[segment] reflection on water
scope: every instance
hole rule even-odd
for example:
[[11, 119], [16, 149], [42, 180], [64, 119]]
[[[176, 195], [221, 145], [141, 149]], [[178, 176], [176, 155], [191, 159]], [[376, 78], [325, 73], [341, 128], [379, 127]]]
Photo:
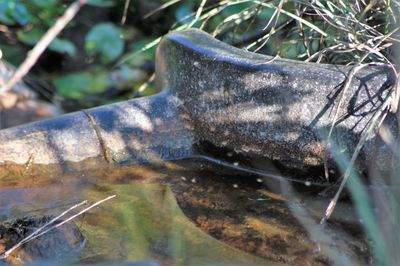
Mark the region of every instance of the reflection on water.
[[[2, 169], [0, 183], [0, 217], [2, 221], [14, 221], [19, 218], [28, 217], [57, 216], [71, 206], [83, 200], [95, 202], [114, 194], [118, 196], [98, 206], [73, 221], [86, 240], [85, 246], [70, 259], [75, 263], [134, 262], [140, 261], [147, 265], [270, 265], [281, 263], [296, 265], [325, 265], [331, 263], [325, 248], [339, 250], [349, 258], [364, 262], [370, 259], [368, 247], [357, 225], [357, 219], [351, 215], [351, 205], [343, 203], [335, 213], [334, 221], [324, 233], [337, 235], [334, 244], [324, 240], [317, 246], [310, 238], [308, 233], [301, 221], [301, 217], [295, 217], [290, 210], [293, 206], [307, 209], [308, 219], [319, 219], [328, 200], [317, 196], [316, 191], [301, 193], [296, 203], [270, 188], [277, 186], [250, 175], [245, 176], [233, 171], [204, 161], [187, 160], [156, 165], [125, 167], [113, 169], [106, 168], [95, 171], [60, 175], [36, 175], [33, 170], [29, 172], [20, 171], [18, 176], [11, 176], [9, 170]], [[23, 247], [14, 252], [23, 252]], [[349, 237], [348, 230], [354, 234]], [[39, 238], [46, 238], [45, 234]]]

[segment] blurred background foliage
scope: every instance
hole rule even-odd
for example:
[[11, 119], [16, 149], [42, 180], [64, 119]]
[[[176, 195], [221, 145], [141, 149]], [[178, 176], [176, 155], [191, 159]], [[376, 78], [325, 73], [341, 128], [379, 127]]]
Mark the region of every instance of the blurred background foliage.
[[[131, 0], [90, 0], [73, 20], [52, 43], [31, 72], [41, 84], [37, 86], [44, 97], [53, 102], [59, 102], [66, 111], [71, 111], [130, 98], [154, 94], [158, 91], [150, 81], [154, 70], [155, 49], [160, 37], [170, 30], [180, 30], [190, 27], [201, 28], [223, 41], [243, 49], [286, 58], [326, 63], [351, 64], [358, 61], [365, 53], [369, 53], [368, 61], [388, 64], [395, 63], [396, 48], [400, 42], [398, 37], [396, 16], [400, 9], [398, 2], [389, 0], [373, 1], [312, 0], [304, 1], [282, 0]], [[30, 50], [63, 13], [73, 1], [59, 0], [0, 0], [0, 47], [6, 60], [18, 66]]]

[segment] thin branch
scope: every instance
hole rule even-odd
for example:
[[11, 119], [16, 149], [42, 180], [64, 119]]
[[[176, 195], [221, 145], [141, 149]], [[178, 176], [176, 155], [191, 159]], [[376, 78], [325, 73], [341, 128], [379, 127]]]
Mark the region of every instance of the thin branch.
[[126, 21], [128, 11], [130, 3], [130, 0], [126, 0], [125, 3], [123, 13], [123, 15], [121, 19], [121, 25], [124, 25]]
[[0, 259], [4, 259], [8, 257], [13, 251], [25, 243], [29, 241], [36, 235], [40, 233], [45, 228], [49, 225], [53, 223], [64, 216], [71, 211], [87, 203], [87, 200], [85, 200], [71, 207], [56, 217], [54, 218], [44, 225], [40, 227], [31, 234], [24, 238], [18, 243], [1, 255]]
[[196, 12], [195, 18], [188, 26], [188, 28], [191, 28], [199, 19], [203, 11], [205, 5], [207, 1], [208, 0], [202, 0], [202, 1], [199, 6]]
[[84, 4], [86, 4], [87, 0], [78, 0], [72, 4], [56, 22], [46, 33], [39, 41], [35, 46], [28, 54], [26, 58], [10, 79], [0, 90], [0, 94], [5, 92], [9, 90], [26, 75], [33, 66], [37, 61], [41, 55], [56, 37], [65, 27], [72, 19], [77, 13]]
[[147, 18], [164, 9], [177, 3], [181, 1], [182, 0], [172, 0], [162, 5], [154, 10], [153, 10], [145, 15], [143, 18], [143, 19], [147, 19]]
[[365, 142], [368, 138], [375, 127], [381, 119], [379, 119], [381, 116], [387, 109], [389, 107], [393, 97], [388, 97], [387, 99], [381, 107], [379, 111], [376, 112], [367, 130], [363, 132], [360, 140], [357, 145], [349, 163], [347, 167], [339, 188], [334, 197], [330, 202], [325, 212], [325, 216], [321, 220], [321, 224], [325, 223], [331, 216], [337, 204], [340, 195], [343, 190], [346, 183], [352, 172], [354, 165], [359, 153], [361, 150]]
[[14, 250], [26, 243], [37, 238], [37, 237], [41, 236], [50, 231], [61, 226], [62, 225], [68, 222], [85, 213], [91, 209], [117, 196], [115, 195], [111, 195], [101, 200], [96, 202], [88, 207], [82, 210], [76, 214], [61, 222], [45, 230], [44, 229], [53, 223], [57, 220], [64, 216], [69, 212], [74, 209], [82, 205], [87, 203], [87, 200], [84, 201], [73, 206], [38, 229], [15, 245], [0, 256], [0, 259], [4, 259], [8, 257]]

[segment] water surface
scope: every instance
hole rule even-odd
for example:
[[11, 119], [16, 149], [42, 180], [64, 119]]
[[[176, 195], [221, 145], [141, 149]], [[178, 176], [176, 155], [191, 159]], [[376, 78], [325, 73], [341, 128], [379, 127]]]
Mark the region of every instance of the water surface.
[[[19, 218], [28, 217], [56, 216], [72, 206], [86, 199], [90, 204], [111, 195], [117, 196], [73, 220], [85, 239], [84, 247], [68, 252], [61, 262], [81, 263], [128, 262], [150, 262], [156, 265], [273, 265], [281, 263], [295, 265], [329, 265], [337, 252], [352, 260], [368, 262], [370, 258], [369, 250], [350, 203], [346, 202], [340, 203], [330, 224], [322, 229], [317, 223], [329, 199], [318, 195], [324, 188], [299, 185], [287, 190], [291, 185], [230, 169], [205, 160], [192, 159], [153, 165], [129, 166], [116, 168], [102, 167], [95, 171], [86, 171], [63, 174], [38, 174], [34, 166], [25, 169], [12, 166], [8, 169], [2, 169], [0, 183], [0, 216], [2, 221], [12, 221]], [[23, 251], [23, 246], [14, 253]], [[34, 261], [41, 258], [28, 258]]]

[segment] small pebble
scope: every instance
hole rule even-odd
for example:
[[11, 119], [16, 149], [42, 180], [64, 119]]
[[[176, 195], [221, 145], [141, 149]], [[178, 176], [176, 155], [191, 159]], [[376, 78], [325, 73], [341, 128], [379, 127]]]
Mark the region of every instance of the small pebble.
[[310, 181], [306, 181], [305, 184], [307, 186], [311, 186], [311, 182]]
[[195, 178], [194, 177], [191, 181], [192, 183], [196, 183], [197, 182]]
[[234, 189], [235, 188], [238, 188], [239, 187], [238, 184], [233, 184]]
[[185, 178], [187, 177], [182, 176], [181, 175], [181, 179], [184, 181], [188, 180]]
[[256, 181], [260, 183], [264, 182], [263, 181], [261, 178], [257, 178]]
[[238, 166], [240, 164], [238, 162], [234, 162], [233, 164], [234, 166]]

